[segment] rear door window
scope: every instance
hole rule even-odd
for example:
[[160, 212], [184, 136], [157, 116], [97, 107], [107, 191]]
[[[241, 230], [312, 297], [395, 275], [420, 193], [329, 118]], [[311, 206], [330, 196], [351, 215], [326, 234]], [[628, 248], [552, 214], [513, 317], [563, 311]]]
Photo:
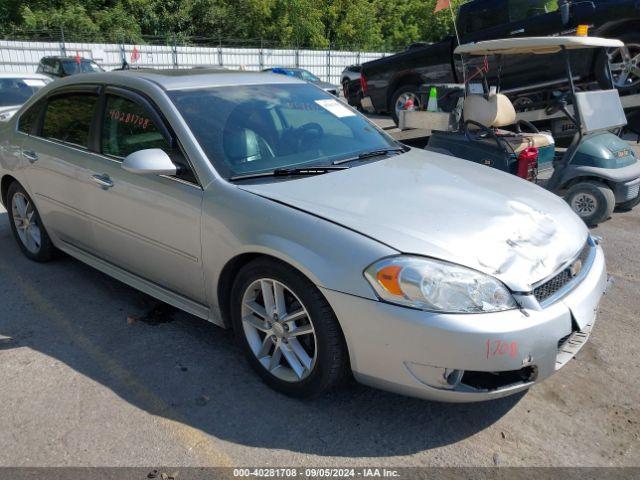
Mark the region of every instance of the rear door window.
[[513, 22], [517, 22], [541, 15], [554, 12], [558, 10], [558, 0], [509, 0], [508, 4], [510, 21]]
[[42, 131], [42, 137], [66, 143], [83, 148], [88, 148], [91, 125], [98, 98], [97, 94], [83, 93], [72, 93], [54, 97], [48, 100]]
[[33, 133], [37, 121], [39, 117], [42, 110], [42, 103], [38, 102], [32, 106], [21, 115], [18, 122], [18, 130], [24, 133], [29, 134]]
[[505, 24], [509, 22], [505, 6], [501, 0], [496, 2], [480, 2], [477, 6], [473, 3], [464, 5], [464, 19], [462, 27], [464, 34], [471, 34], [495, 28]]

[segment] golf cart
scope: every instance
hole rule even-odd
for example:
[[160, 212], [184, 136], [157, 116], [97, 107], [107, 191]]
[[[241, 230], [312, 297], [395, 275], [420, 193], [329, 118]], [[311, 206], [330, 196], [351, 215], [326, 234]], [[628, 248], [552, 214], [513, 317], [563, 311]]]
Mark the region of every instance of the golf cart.
[[[478, 65], [477, 57], [484, 57], [484, 66], [471, 68], [476, 72], [467, 72], [463, 98], [448, 131], [432, 131], [427, 149], [466, 159], [508, 172], [534, 182], [564, 197], [575, 212], [589, 225], [595, 225], [609, 218], [615, 207], [629, 209], [640, 203], [640, 163], [629, 144], [610, 132], [622, 129], [627, 123], [617, 90], [612, 85], [610, 90], [577, 91], [571, 68], [570, 50], [589, 48], [618, 48], [624, 45], [618, 40], [589, 37], [521, 37], [487, 41], [457, 46], [455, 53], [461, 55], [465, 65]], [[541, 132], [529, 122], [516, 120], [516, 112], [510, 100], [500, 92], [500, 73], [503, 56], [523, 54], [559, 54], [565, 58], [568, 89], [558, 95], [546, 109], [548, 116], [560, 111], [576, 126], [577, 131], [567, 150], [557, 149], [550, 133]], [[493, 88], [489, 86], [487, 56], [495, 56], [498, 66], [496, 84]], [[481, 82], [471, 83], [469, 78], [476, 76]]]

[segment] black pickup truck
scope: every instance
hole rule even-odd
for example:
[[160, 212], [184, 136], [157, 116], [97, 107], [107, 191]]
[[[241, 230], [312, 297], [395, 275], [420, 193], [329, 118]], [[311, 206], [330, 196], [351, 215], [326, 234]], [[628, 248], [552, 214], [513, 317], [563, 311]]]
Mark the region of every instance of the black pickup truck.
[[[596, 80], [608, 86], [607, 60], [610, 62], [615, 86], [621, 90], [633, 91], [640, 88], [640, 0], [472, 0], [460, 6], [456, 21], [461, 43], [519, 36], [574, 35], [579, 24], [589, 25], [589, 35], [621, 39], [626, 45], [626, 51], [602, 52], [595, 54], [590, 49], [575, 55], [571, 63], [576, 66], [574, 72], [583, 80]], [[364, 106], [379, 113], [386, 112], [391, 114], [397, 124], [398, 114], [410, 97], [414, 104], [419, 105], [418, 87], [423, 84], [462, 83], [461, 60], [452, 54], [458, 42], [452, 35], [439, 42], [422, 47], [409, 49], [400, 53], [363, 64], [361, 81]], [[550, 56], [514, 55], [504, 59], [502, 70], [502, 88], [507, 91], [529, 90], [533, 88], [547, 88], [564, 79], [564, 65], [560, 57], [550, 63]]]

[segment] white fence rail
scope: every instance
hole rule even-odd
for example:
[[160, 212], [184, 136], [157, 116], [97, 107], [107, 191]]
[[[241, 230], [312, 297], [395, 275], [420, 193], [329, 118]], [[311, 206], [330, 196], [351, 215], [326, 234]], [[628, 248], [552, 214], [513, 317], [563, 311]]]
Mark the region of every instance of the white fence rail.
[[340, 83], [342, 70], [347, 66], [366, 62], [390, 54], [381, 52], [365, 52], [256, 48], [168, 46], [118, 44], [37, 42], [0, 40], [0, 71], [9, 72], [34, 72], [41, 57], [55, 55], [80, 56], [93, 59], [107, 70], [120, 67], [125, 58], [130, 64], [134, 47], [140, 56], [134, 65], [156, 68], [188, 68], [201, 65], [219, 66], [235, 69], [257, 70], [279, 66], [304, 68], [326, 81], [336, 84]]

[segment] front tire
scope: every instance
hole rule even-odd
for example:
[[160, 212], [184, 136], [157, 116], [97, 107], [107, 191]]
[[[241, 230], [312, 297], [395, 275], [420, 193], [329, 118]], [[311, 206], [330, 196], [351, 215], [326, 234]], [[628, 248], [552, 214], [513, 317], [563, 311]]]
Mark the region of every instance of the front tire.
[[587, 226], [594, 226], [608, 219], [612, 214], [615, 207], [615, 196], [612, 190], [604, 184], [596, 181], [583, 181], [575, 184], [569, 188], [565, 196], [565, 199], [575, 213], [580, 216]]
[[276, 390], [293, 397], [306, 398], [318, 396], [337, 386], [348, 374], [348, 355], [344, 338], [335, 314], [317, 287], [299, 272], [275, 260], [263, 258], [253, 261], [241, 269], [234, 282], [231, 298], [231, 319], [235, 333], [250, 364], [266, 384]]
[[30, 259], [39, 262], [46, 262], [51, 260], [54, 256], [55, 252], [55, 248], [48, 235], [36, 207], [31, 198], [20, 184], [14, 182], [9, 187], [7, 194], [7, 204], [9, 211], [10, 225], [15, 239], [24, 255]]

